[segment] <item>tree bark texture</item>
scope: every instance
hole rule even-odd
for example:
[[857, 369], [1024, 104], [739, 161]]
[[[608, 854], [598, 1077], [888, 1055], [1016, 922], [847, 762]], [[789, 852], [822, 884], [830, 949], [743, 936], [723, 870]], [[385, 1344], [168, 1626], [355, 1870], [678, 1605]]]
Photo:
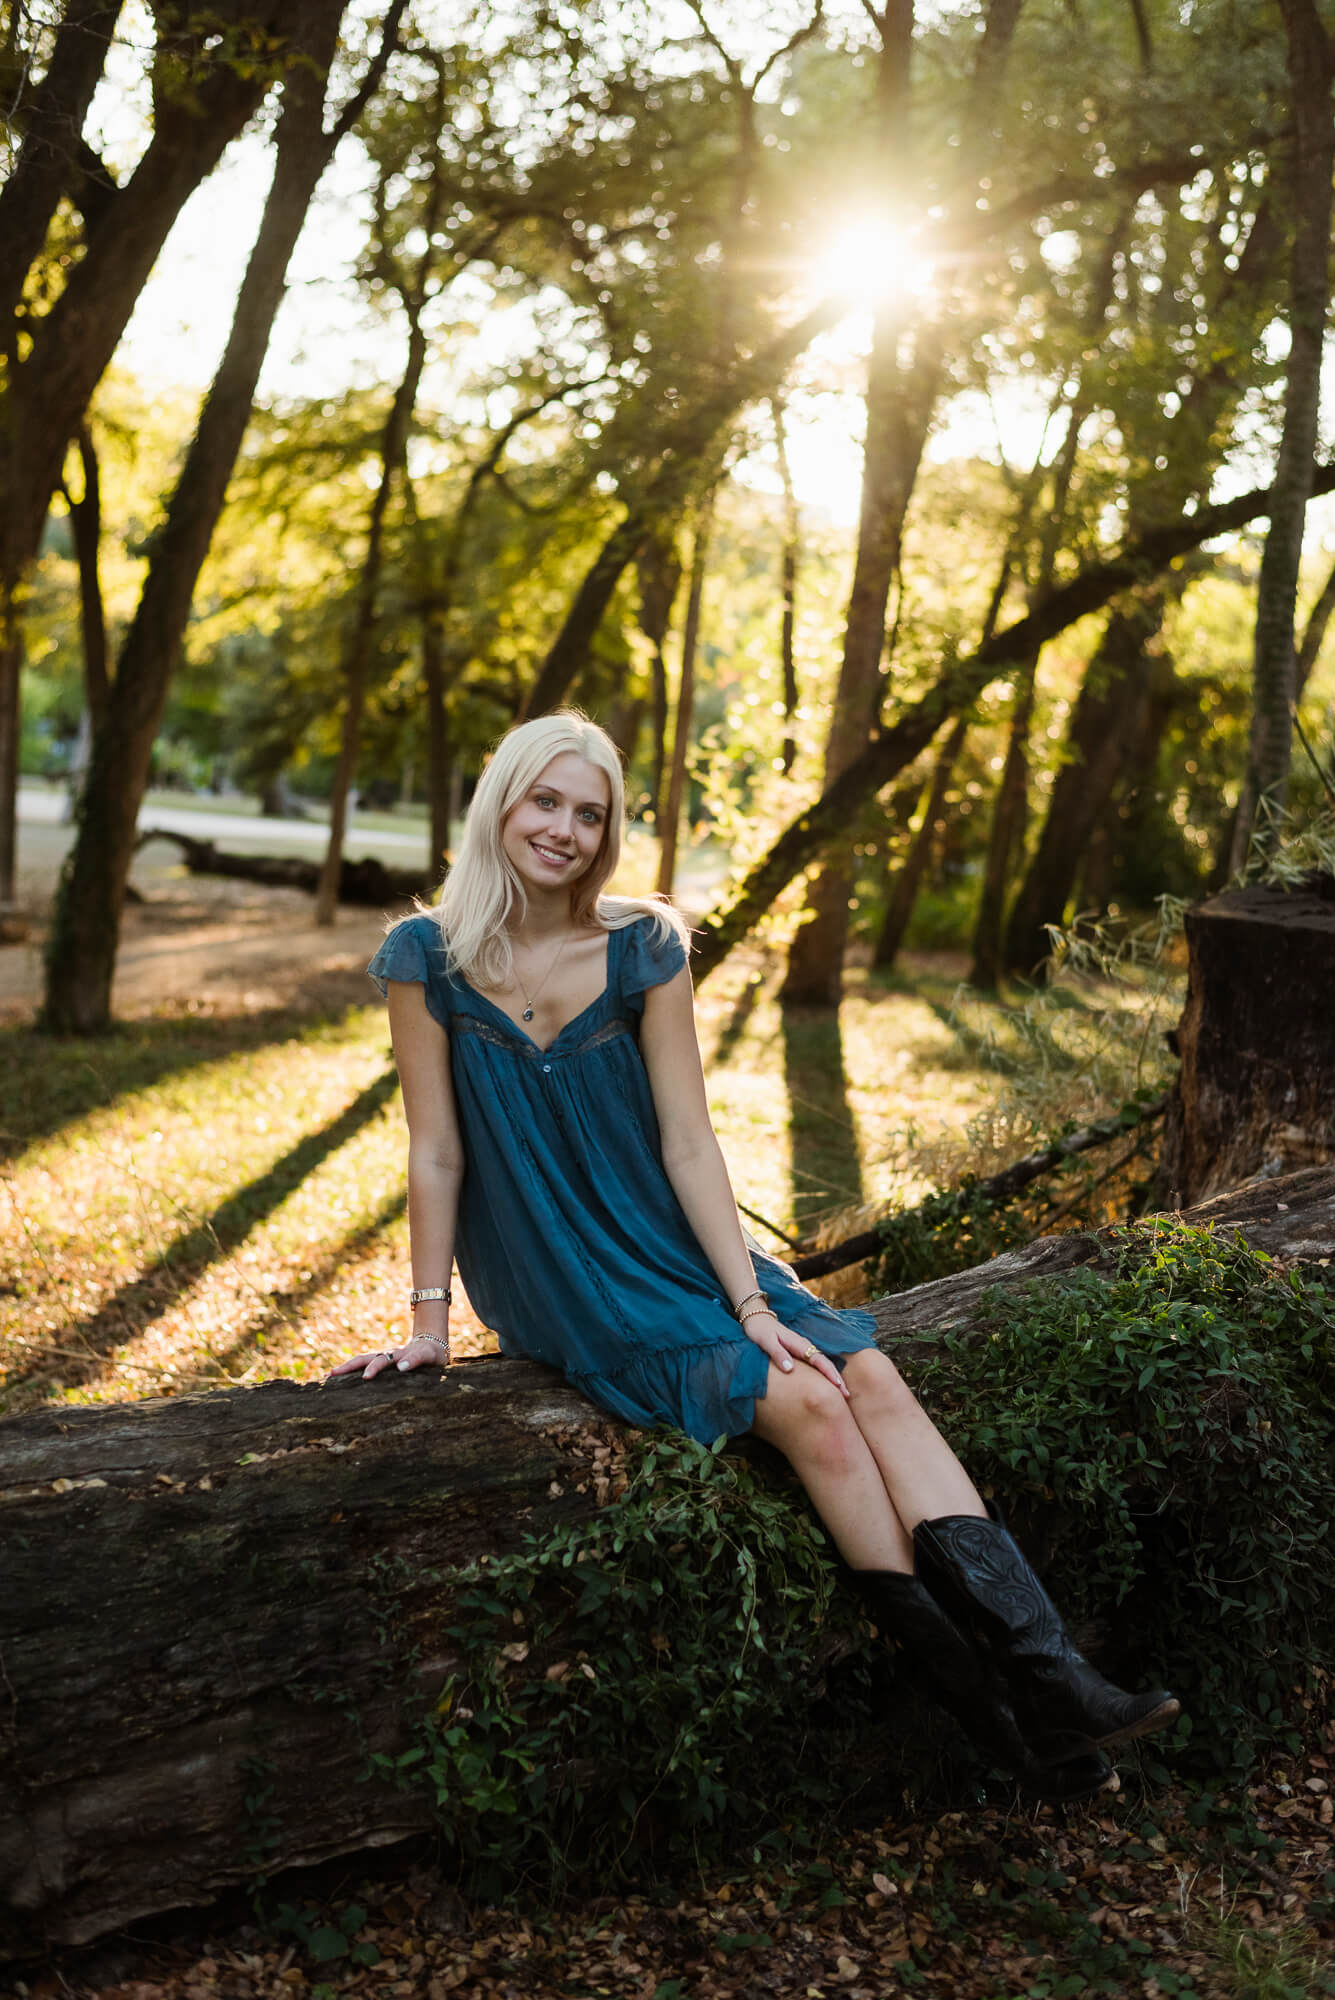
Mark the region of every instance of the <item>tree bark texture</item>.
[[[458, 1570], [474, 1559], [593, 1512], [608, 1491], [594, 1454], [625, 1434], [541, 1365], [494, 1357], [423, 1375], [305, 1387], [286, 1381], [216, 1394], [98, 1407], [56, 1406], [0, 1425], [0, 1959], [81, 1942], [155, 1911], [210, 1901], [224, 1886], [426, 1830], [427, 1797], [363, 1780], [366, 1751], [401, 1755], [452, 1669], [450, 1622]], [[1100, 1256], [1098, 1238], [1073, 1234], [1048, 1239], [876, 1305], [880, 1343], [909, 1365], [949, 1328], [969, 1327], [988, 1292], [1066, 1273]], [[1335, 1250], [1335, 1172], [1328, 1168], [1215, 1202], [1188, 1218], [1238, 1228], [1261, 1249], [1302, 1262]], [[410, 1681], [391, 1674], [383, 1627], [390, 1618], [416, 1641]]]
[[1291, 193], [1292, 238], [1288, 308], [1290, 339], [1283, 424], [1267, 535], [1258, 582], [1253, 675], [1253, 702], [1247, 765], [1231, 856], [1234, 873], [1244, 867], [1254, 838], [1263, 854], [1275, 846], [1287, 790], [1296, 684], [1294, 613], [1313, 457], [1317, 442], [1323, 348], [1330, 293], [1330, 243], [1335, 146], [1331, 91], [1335, 67], [1331, 41], [1313, 0], [1278, 0], [1285, 28], [1294, 135]]
[[110, 1023], [111, 989], [139, 808], [147, 783], [152, 751], [190, 613], [195, 586], [223, 506], [286, 281], [286, 271], [316, 186], [345, 126], [342, 117], [330, 133], [323, 126], [326, 83], [343, 13], [343, 0], [312, 0], [302, 22], [302, 54], [285, 81], [272, 184], [238, 299], [227, 345], [158, 535], [136, 613], [119, 654], [103, 726], [96, 735], [81, 800], [76, 840], [62, 877], [48, 953], [43, 1022], [56, 1032], [100, 1032]]
[[[1054, 589], [1042, 604], [947, 669], [930, 690], [892, 723], [879, 729], [853, 764], [808, 807], [798, 814], [743, 880], [728, 903], [696, 926], [701, 940], [692, 958], [697, 982], [707, 977], [766, 914], [779, 894], [831, 842], [846, 836], [847, 821], [925, 749], [945, 721], [975, 702], [993, 678], [1064, 629], [1167, 567], [1178, 557], [1214, 535], [1245, 524], [1266, 510], [1269, 490], [1251, 492], [1145, 533], [1108, 561], [1090, 564], [1069, 582]], [[1323, 465], [1314, 474], [1313, 493], [1335, 491], [1335, 466]]]
[[1284, 890], [1258, 885], [1227, 892], [1186, 913], [1189, 968], [1187, 999], [1175, 1039], [1182, 1068], [1166, 1119], [1160, 1186], [1172, 1205], [1197, 1202], [1258, 1174], [1285, 1172], [1335, 1158], [1335, 1038], [1331, 1013], [1335, 984], [1335, 877], [1315, 876], [1303, 890]]

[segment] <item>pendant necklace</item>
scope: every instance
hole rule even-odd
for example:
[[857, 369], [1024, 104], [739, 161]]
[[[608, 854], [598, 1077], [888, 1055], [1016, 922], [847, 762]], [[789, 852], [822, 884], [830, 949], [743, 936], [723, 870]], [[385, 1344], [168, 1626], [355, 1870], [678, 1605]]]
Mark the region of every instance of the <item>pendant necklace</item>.
[[570, 935], [568, 931], [564, 936], [546, 971], [531, 995], [525, 987], [512, 951], [512, 967], [516, 981], [526, 1002], [521, 1018], [526, 1022], [532, 1021], [534, 1014], [534, 1001], [554, 970], [562, 954]]

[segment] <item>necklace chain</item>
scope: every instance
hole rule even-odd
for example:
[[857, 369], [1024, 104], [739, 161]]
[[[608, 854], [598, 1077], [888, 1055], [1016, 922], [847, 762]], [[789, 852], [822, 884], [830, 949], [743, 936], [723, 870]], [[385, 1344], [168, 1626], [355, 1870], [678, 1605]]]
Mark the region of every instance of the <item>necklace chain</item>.
[[557, 950], [542, 977], [531, 994], [525, 986], [514, 955], [514, 948], [512, 944], [512, 967], [515, 978], [526, 1003], [521, 1017], [526, 1023], [534, 1018], [534, 1001], [553, 972], [563, 953], [571, 933], [567, 931], [563, 936]]

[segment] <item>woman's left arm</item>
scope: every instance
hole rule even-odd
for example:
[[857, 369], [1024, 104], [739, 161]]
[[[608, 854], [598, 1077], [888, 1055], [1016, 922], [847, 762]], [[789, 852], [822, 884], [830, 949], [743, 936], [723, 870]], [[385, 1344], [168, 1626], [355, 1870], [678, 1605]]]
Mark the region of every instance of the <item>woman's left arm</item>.
[[[684, 967], [671, 980], [645, 993], [641, 1046], [659, 1123], [664, 1169], [691, 1228], [734, 1308], [758, 1287], [721, 1149], [712, 1126], [696, 1032], [690, 971]], [[806, 1356], [807, 1339], [787, 1329], [772, 1312], [748, 1314], [742, 1328], [785, 1372], [793, 1367], [793, 1355], [803, 1357], [847, 1394], [835, 1364], [818, 1351]]]

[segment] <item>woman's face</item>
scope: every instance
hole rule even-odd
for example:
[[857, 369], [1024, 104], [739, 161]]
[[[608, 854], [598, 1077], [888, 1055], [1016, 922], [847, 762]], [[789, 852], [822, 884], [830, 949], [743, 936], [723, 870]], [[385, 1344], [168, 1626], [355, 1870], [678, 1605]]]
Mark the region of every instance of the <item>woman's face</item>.
[[543, 894], [568, 887], [593, 866], [603, 846], [610, 810], [609, 778], [596, 766], [572, 751], [555, 757], [502, 822], [501, 837], [504, 852], [526, 889]]

